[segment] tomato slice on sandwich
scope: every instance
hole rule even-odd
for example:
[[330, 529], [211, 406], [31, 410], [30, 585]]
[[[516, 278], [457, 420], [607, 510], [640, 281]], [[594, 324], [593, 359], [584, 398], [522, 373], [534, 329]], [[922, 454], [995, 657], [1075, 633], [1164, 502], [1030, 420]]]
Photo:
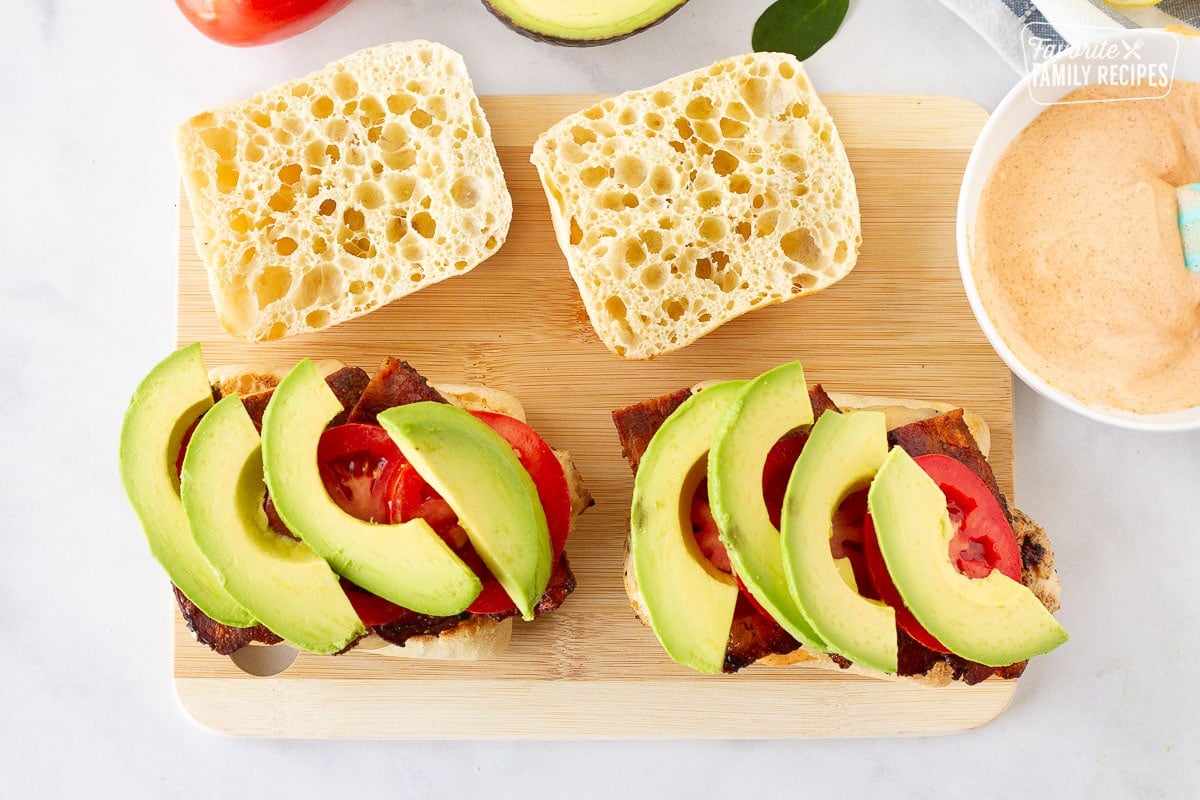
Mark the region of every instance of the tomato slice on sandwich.
[[[1015, 534], [996, 498], [983, 482], [963, 463], [948, 456], [933, 454], [916, 457], [914, 461], [935, 481], [946, 496], [948, 511], [956, 532], [950, 543], [948, 555], [960, 573], [971, 578], [985, 578], [994, 568], [1015, 581], [1021, 582], [1021, 557]], [[933, 650], [943, 653], [950, 652], [920, 624], [906, 607], [888, 572], [877, 541], [871, 516], [866, 514], [863, 527], [863, 549], [870, 578], [881, 599], [895, 609], [898, 626], [915, 640]]]
[[[353, 423], [333, 427], [323, 433], [318, 449], [319, 467], [328, 493], [346, 512], [366, 521], [396, 523], [422, 517], [483, 581], [483, 591], [467, 610], [481, 615], [513, 612], [517, 608], [468, 541], [452, 508], [415, 471], [380, 425]], [[549, 445], [525, 423], [506, 415], [481, 411], [472, 413], [508, 441], [533, 481], [547, 518], [553, 557], [556, 561], [565, 547], [571, 520], [571, 498], [563, 467]], [[348, 596], [365, 625], [387, 624], [403, 615], [404, 609], [344, 581]]]
[[522, 465], [532, 478], [547, 519], [551, 541], [553, 560], [557, 560], [563, 551], [570, 528], [571, 514], [571, 498], [564, 471], [561, 463], [550, 446], [530, 426], [515, 418], [494, 412], [474, 411], [474, 415], [490, 427], [510, 444], [516, 452]]
[[329, 494], [346, 512], [362, 520], [380, 523], [391, 522], [398, 513], [401, 470], [409, 464], [383, 428], [372, 424], [352, 423], [330, 428], [323, 433], [319, 441], [317, 457], [320, 473]]
[[[552, 560], [557, 561], [565, 546], [570, 527], [571, 513], [570, 493], [562, 465], [548, 444], [530, 427], [516, 418], [492, 412], [474, 411], [474, 415], [494, 430], [513, 447], [522, 465], [532, 478], [547, 520], [551, 542]], [[516, 606], [468, 543], [460, 554], [482, 580], [484, 589], [468, 609], [471, 613], [488, 614], [511, 613]]]

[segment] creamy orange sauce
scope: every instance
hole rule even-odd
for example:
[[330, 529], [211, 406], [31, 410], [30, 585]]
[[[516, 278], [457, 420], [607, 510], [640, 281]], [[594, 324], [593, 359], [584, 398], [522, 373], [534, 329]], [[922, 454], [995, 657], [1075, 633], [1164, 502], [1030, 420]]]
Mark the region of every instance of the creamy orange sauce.
[[[1200, 180], [1200, 84], [1176, 82], [1166, 98], [1049, 106], [1012, 142], [988, 179], [980, 200], [972, 241], [974, 278], [980, 297], [1002, 338], [1024, 364], [1052, 385], [1087, 404], [1141, 413], [1162, 413], [1200, 405], [1200, 275], [1185, 269], [1176, 218], [1175, 187]], [[1137, 87], [1092, 86], [1072, 92], [1065, 100], [1099, 100], [1132, 95]]]

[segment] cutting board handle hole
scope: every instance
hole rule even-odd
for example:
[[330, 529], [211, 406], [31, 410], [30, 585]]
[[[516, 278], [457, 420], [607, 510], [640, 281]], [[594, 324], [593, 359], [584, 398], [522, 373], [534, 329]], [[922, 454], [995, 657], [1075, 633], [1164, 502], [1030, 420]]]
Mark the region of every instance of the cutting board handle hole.
[[298, 650], [286, 644], [278, 644], [267, 646], [252, 646], [244, 647], [231, 655], [230, 659], [239, 669], [248, 674], [261, 677], [273, 676], [283, 672], [294, 662], [298, 655]]

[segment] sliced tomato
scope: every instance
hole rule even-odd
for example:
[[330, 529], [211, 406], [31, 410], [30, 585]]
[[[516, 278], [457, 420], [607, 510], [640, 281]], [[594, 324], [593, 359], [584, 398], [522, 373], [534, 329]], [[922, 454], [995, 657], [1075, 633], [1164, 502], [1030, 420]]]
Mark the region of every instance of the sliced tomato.
[[984, 578], [994, 569], [1016, 581], [1021, 581], [1021, 562], [1020, 551], [1014, 532], [996, 498], [983, 481], [963, 463], [948, 456], [934, 454], [919, 457], [914, 460], [935, 481], [946, 496], [952, 520], [957, 523], [957, 532], [950, 544], [950, 556], [961, 573], [972, 578]]
[[[331, 496], [346, 512], [363, 520], [396, 523], [422, 517], [480, 578], [484, 589], [467, 611], [480, 614], [507, 613], [517, 608], [470, 543], [451, 506], [416, 472], [381, 426], [366, 424], [346, 424], [326, 430], [317, 449], [322, 478]], [[474, 412], [478, 418], [502, 436], [512, 446], [524, 468], [532, 478], [547, 519], [554, 560], [562, 554], [569, 531], [571, 518], [570, 494], [563, 468], [553, 451], [538, 434], [518, 419], [489, 412]], [[384, 624], [402, 616], [404, 609], [343, 580], [347, 594], [365, 625]]]
[[[956, 531], [950, 542], [948, 556], [960, 573], [970, 578], [985, 578], [994, 568], [1015, 581], [1021, 581], [1021, 564], [1020, 551], [1013, 530], [995, 497], [985, 484], [964, 464], [948, 456], [932, 454], [913, 459], [936, 482], [946, 498], [948, 512]], [[931, 649], [945, 653], [951, 652], [919, 624], [906, 607], [888, 572], [877, 542], [872, 521], [869, 515], [865, 518], [863, 544], [870, 575], [883, 600], [896, 609], [898, 625], [910, 636]]]
[[423, 519], [437, 532], [444, 538], [452, 529], [458, 527], [458, 517], [447, 501], [436, 495], [423, 500], [413, 510], [408, 519], [419, 518]]
[[341, 582], [342, 589], [362, 623], [366, 626], [382, 625], [395, 621], [408, 612], [406, 609], [359, 587], [348, 580], [343, 578]]
[[319, 470], [327, 491], [337, 504], [348, 513], [362, 520], [382, 523], [391, 521], [398, 513], [402, 468], [408, 466], [398, 447], [381, 427], [369, 424], [351, 423], [330, 428], [323, 433], [319, 442], [317, 456]]
[[[707, 482], [702, 480], [693, 498], [691, 509], [692, 530], [701, 553], [719, 570], [735, 576], [742, 595], [761, 614], [769, 619], [771, 615], [761, 606], [741, 579], [735, 574], [727, 551], [719, 537], [719, 530], [713, 517], [707, 494]], [[763, 495], [771, 521], [778, 529], [783, 501], [792, 470], [807, 439], [807, 435], [800, 434], [786, 437], [777, 442], [769, 452], [764, 466], [763, 479]]]
[[[399, 476], [399, 487], [392, 492], [397, 499], [390, 508], [388, 522], [400, 522], [419, 517], [425, 519], [430, 525], [481, 579], [484, 589], [467, 610], [472, 613], [487, 614], [511, 612], [517, 607], [472, 547], [451, 506], [405, 462]], [[522, 465], [531, 477], [547, 519], [553, 560], [557, 560], [565, 547], [571, 524], [571, 505], [570, 492], [562, 465], [548, 444], [531, 428], [521, 421], [503, 414], [481, 411], [472, 413], [506, 440], [516, 453]]]
[[[394, 522], [402, 515], [404, 506], [417, 507], [421, 503], [417, 494], [421, 481], [393, 441], [382, 428], [376, 425], [353, 423], [328, 428], [322, 435], [318, 445], [318, 468], [327, 491], [335, 502], [350, 515], [368, 522]], [[369, 626], [390, 623], [406, 613], [405, 609], [360, 587], [343, 578], [341, 582], [344, 591], [363, 624]]]
[[701, 483], [694, 496], [691, 509], [691, 519], [693, 535], [701, 552], [716, 569], [728, 574], [733, 574], [732, 566], [726, 549], [719, 537], [719, 530], [714, 519], [708, 499], [706, 481]]
[[398, 513], [392, 518], [391, 522], [402, 522], [417, 518], [424, 519], [480, 579], [483, 587], [481, 592], [467, 609], [469, 613], [482, 614], [505, 613], [516, 609], [515, 604], [472, 546], [453, 509], [413, 468], [409, 467], [403, 471], [401, 479], [400, 501], [396, 506]]
[[176, 4], [192, 25], [209, 38], [224, 44], [236, 46], [260, 45], [281, 40], [310, 29], [349, 4], [350, 0], [176, 0]]
[[510, 613], [516, 610], [515, 604], [484, 562], [472, 545], [468, 541], [457, 553], [480, 579], [483, 587], [481, 592], [467, 609], [471, 614], [489, 614]]
[[867, 490], [863, 489], [847, 496], [838, 507], [832, 520], [831, 553], [834, 558], [845, 558], [850, 562], [859, 594], [872, 599], [880, 599], [874, 585], [864, 553], [864, 536], [863, 531], [867, 509]]
[[532, 478], [547, 519], [552, 547], [552, 559], [556, 561], [565, 547], [571, 520], [571, 502], [570, 493], [563, 467], [550, 446], [531, 428], [523, 422], [507, 415], [483, 411], [471, 412], [507, 441], [516, 452], [522, 465]]
[[772, 524], [778, 529], [781, 523], [781, 510], [787, 487], [793, 469], [808, 438], [807, 434], [795, 434], [779, 440], [769, 452], [765, 463], [763, 477], [763, 494]]
[[878, 545], [872, 518], [869, 513], [864, 517], [863, 532], [863, 551], [872, 583], [878, 598], [894, 609], [898, 627], [919, 643], [932, 650], [942, 653], [950, 652], [920, 624], [904, 604], [902, 598], [890, 577]]
[[411, 465], [406, 461], [400, 466], [393, 501], [388, 507], [389, 515], [387, 519], [389, 523], [398, 523], [418, 516], [417, 511], [423, 503], [437, 495]]

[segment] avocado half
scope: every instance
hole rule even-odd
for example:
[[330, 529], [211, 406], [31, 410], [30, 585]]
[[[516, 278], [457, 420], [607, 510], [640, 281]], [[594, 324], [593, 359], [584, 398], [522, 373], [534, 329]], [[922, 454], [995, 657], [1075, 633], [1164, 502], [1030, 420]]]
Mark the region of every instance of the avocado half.
[[483, 0], [484, 5], [498, 18], [513, 30], [539, 41], [568, 46], [590, 46], [608, 43], [639, 33], [665, 19], [685, 4], [688, 0]]

